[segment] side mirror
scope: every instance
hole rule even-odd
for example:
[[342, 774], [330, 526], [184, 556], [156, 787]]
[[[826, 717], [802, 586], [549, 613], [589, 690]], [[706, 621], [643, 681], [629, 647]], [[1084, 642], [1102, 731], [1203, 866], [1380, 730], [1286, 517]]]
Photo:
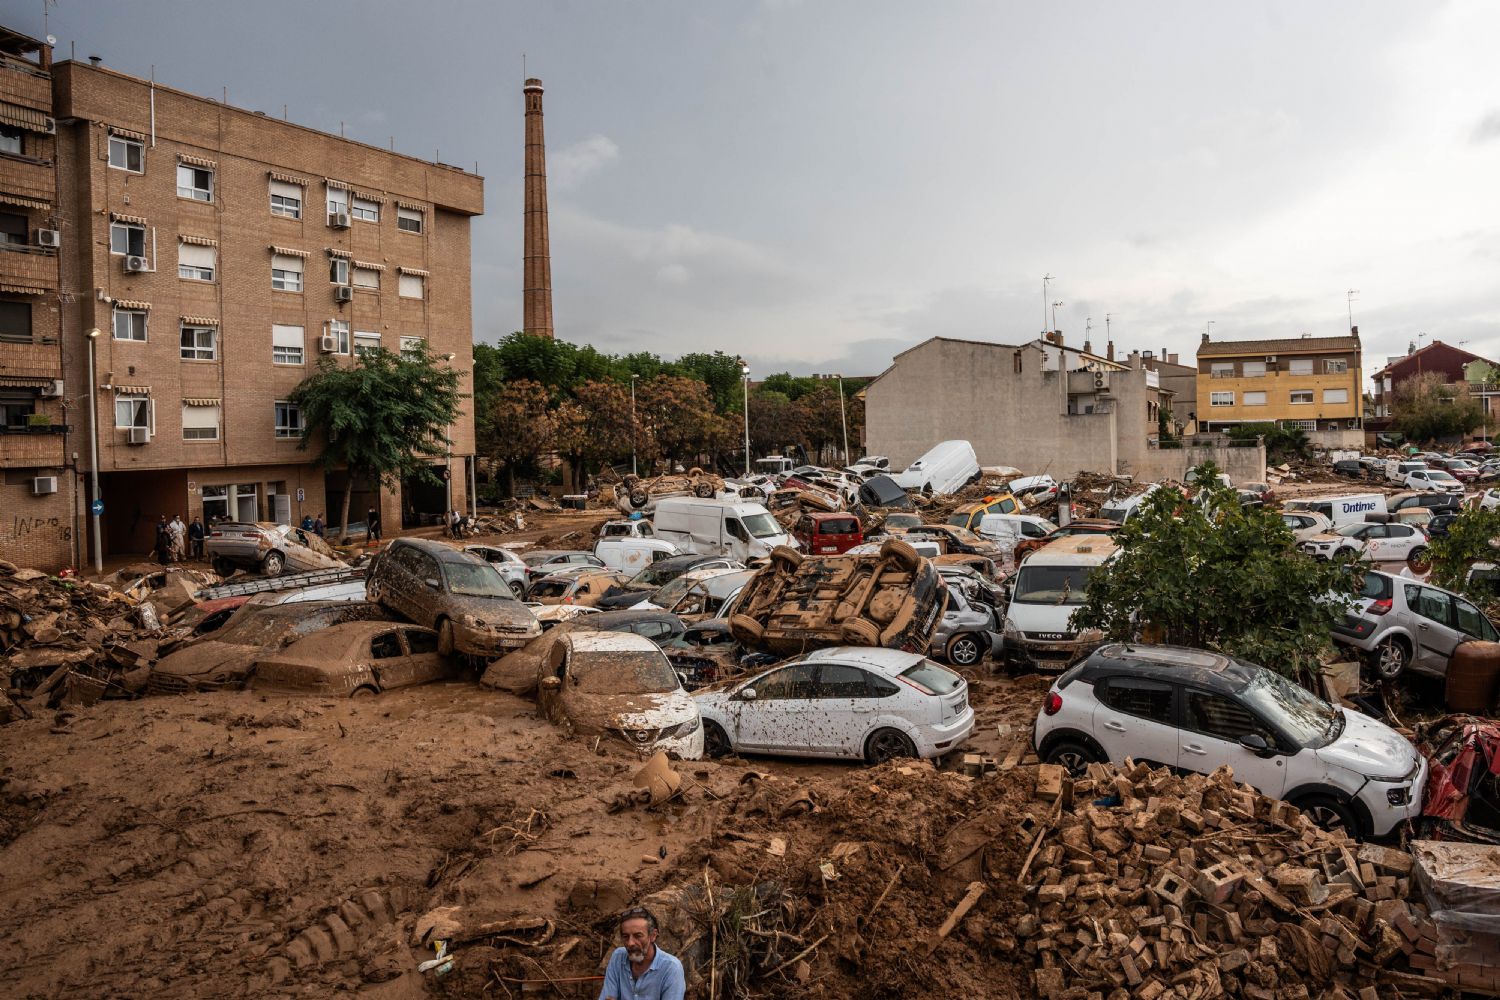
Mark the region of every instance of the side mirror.
[[426, 586], [430, 589], [436, 590], [440, 588], [440, 581], [435, 578], [427, 578], [424, 582]]
[[738, 696], [741, 700], [748, 701], [755, 701], [757, 697], [757, 692], [752, 688], [747, 687], [739, 692]]
[[1238, 744], [1251, 751], [1260, 757], [1269, 757], [1274, 755], [1275, 751], [1261, 735], [1252, 733], [1241, 737]]
[[560, 689], [562, 685], [561, 679], [556, 676], [547, 676], [540, 681], [540, 689], [548, 691], [556, 691]]

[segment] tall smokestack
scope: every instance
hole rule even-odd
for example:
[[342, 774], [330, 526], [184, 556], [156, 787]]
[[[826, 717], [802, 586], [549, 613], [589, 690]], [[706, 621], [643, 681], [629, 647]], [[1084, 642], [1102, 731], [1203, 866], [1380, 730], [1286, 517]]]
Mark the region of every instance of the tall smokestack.
[[526, 334], [554, 338], [551, 280], [542, 96], [542, 80], [530, 78], [524, 82], [525, 114], [525, 165], [523, 329]]

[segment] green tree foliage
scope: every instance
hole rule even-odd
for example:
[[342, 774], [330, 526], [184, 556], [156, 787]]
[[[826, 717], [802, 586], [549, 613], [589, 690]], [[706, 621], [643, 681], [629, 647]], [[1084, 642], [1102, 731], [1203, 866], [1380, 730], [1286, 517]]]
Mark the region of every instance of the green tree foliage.
[[448, 430], [458, 417], [458, 373], [425, 350], [418, 358], [378, 350], [357, 357], [352, 365], [341, 365], [329, 356], [319, 360], [313, 373], [295, 388], [288, 398], [301, 409], [304, 425], [299, 448], [306, 450], [316, 439], [322, 443], [317, 462], [325, 469], [347, 468], [349, 477], [338, 525], [347, 526], [351, 495], [357, 480], [396, 489], [407, 476], [418, 475], [435, 481], [430, 463], [449, 454]]
[[670, 465], [677, 462], [696, 464], [697, 457], [710, 451], [719, 434], [722, 418], [715, 412], [708, 388], [703, 382], [691, 378], [664, 374], [638, 385], [637, 396], [638, 448], [642, 456], [651, 460], [662, 458]]
[[1480, 405], [1459, 386], [1446, 383], [1442, 375], [1430, 372], [1396, 384], [1391, 425], [1409, 441], [1428, 441], [1465, 435], [1481, 424], [1483, 417]]
[[1493, 581], [1486, 575], [1470, 586], [1466, 580], [1469, 568], [1476, 562], [1500, 563], [1500, 511], [1470, 509], [1462, 511], [1450, 525], [1447, 533], [1431, 539], [1429, 549], [1433, 566], [1431, 580], [1439, 586], [1465, 594], [1476, 601], [1489, 602], [1500, 596]]
[[591, 471], [596, 471], [607, 461], [630, 453], [631, 445], [630, 407], [628, 390], [616, 382], [599, 380], [582, 383], [574, 391], [573, 397], [564, 401], [556, 410], [555, 448], [568, 459], [573, 470], [575, 491], [581, 486]]
[[1351, 592], [1350, 572], [1345, 564], [1318, 562], [1295, 549], [1292, 535], [1275, 513], [1259, 508], [1241, 508], [1235, 492], [1216, 483], [1219, 470], [1210, 462], [1195, 470], [1207, 503], [1191, 501], [1172, 488], [1159, 488], [1114, 537], [1121, 550], [1117, 557], [1091, 575], [1084, 605], [1071, 617], [1074, 629], [1099, 628], [1111, 640], [1130, 641], [1143, 635], [1154, 641], [1217, 650], [1261, 665], [1288, 676], [1308, 675], [1316, 669], [1318, 652], [1328, 644], [1330, 627], [1342, 618], [1342, 609], [1326, 595]]
[[712, 354], [694, 353], [685, 355], [676, 363], [682, 372], [703, 381], [708, 387], [716, 409], [721, 413], [732, 411], [742, 412], [742, 385], [743, 377], [738, 359], [715, 350]]
[[1252, 441], [1263, 436], [1269, 464], [1278, 464], [1300, 458], [1308, 458], [1311, 453], [1310, 442], [1305, 431], [1297, 427], [1283, 427], [1271, 422], [1238, 425], [1227, 432], [1232, 440]]

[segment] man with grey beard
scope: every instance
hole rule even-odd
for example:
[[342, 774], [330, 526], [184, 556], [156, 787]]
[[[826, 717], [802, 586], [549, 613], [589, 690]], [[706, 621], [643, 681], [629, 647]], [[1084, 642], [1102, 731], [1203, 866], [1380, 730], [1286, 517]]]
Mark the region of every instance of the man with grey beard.
[[658, 925], [655, 916], [644, 907], [636, 906], [626, 910], [620, 916], [618, 924], [622, 946], [613, 951], [607, 967], [599, 1000], [683, 1000], [685, 992], [684, 972], [680, 960], [656, 947]]

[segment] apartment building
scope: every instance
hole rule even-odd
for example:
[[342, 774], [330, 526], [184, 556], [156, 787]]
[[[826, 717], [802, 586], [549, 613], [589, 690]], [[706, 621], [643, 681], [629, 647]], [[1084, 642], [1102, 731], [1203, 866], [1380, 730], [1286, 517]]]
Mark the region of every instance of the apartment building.
[[336, 514], [346, 490], [352, 490], [351, 519], [363, 520], [367, 506], [378, 505], [386, 530], [466, 504], [475, 433], [470, 412], [451, 428], [452, 456], [434, 467], [444, 486], [409, 481], [398, 490], [380, 489], [313, 465], [317, 449], [299, 449], [303, 419], [288, 397], [324, 357], [345, 364], [374, 347], [407, 352], [427, 349], [461, 373], [461, 393], [471, 392], [470, 220], [483, 210], [483, 180], [471, 173], [334, 136], [93, 65], [67, 61], [52, 67], [56, 138], [56, 211], [65, 309], [59, 326], [72, 448], [87, 472], [90, 410], [97, 439], [104, 553], [146, 553], [158, 515], [294, 522], [309, 514]]
[[1226, 431], [1242, 424], [1271, 423], [1303, 429], [1315, 443], [1327, 447], [1361, 447], [1364, 439], [1360, 340], [1355, 327], [1348, 336], [1239, 341], [1214, 341], [1205, 333], [1198, 348], [1197, 421], [1201, 431]]
[[49, 48], [40, 41], [0, 27], [0, 475], [0, 557], [25, 565], [60, 567], [77, 561], [78, 498], [68, 467], [79, 440], [73, 412], [65, 406], [61, 322], [65, 303], [59, 292], [59, 239], [55, 184], [56, 144]]
[[1391, 426], [1397, 389], [1404, 382], [1435, 374], [1447, 385], [1461, 385], [1483, 404], [1487, 419], [1493, 419], [1496, 389], [1491, 374], [1496, 367], [1495, 363], [1462, 348], [1439, 340], [1434, 340], [1419, 349], [1413, 341], [1405, 355], [1387, 358], [1387, 364], [1372, 375], [1372, 418], [1367, 425], [1367, 431], [1384, 432]]

